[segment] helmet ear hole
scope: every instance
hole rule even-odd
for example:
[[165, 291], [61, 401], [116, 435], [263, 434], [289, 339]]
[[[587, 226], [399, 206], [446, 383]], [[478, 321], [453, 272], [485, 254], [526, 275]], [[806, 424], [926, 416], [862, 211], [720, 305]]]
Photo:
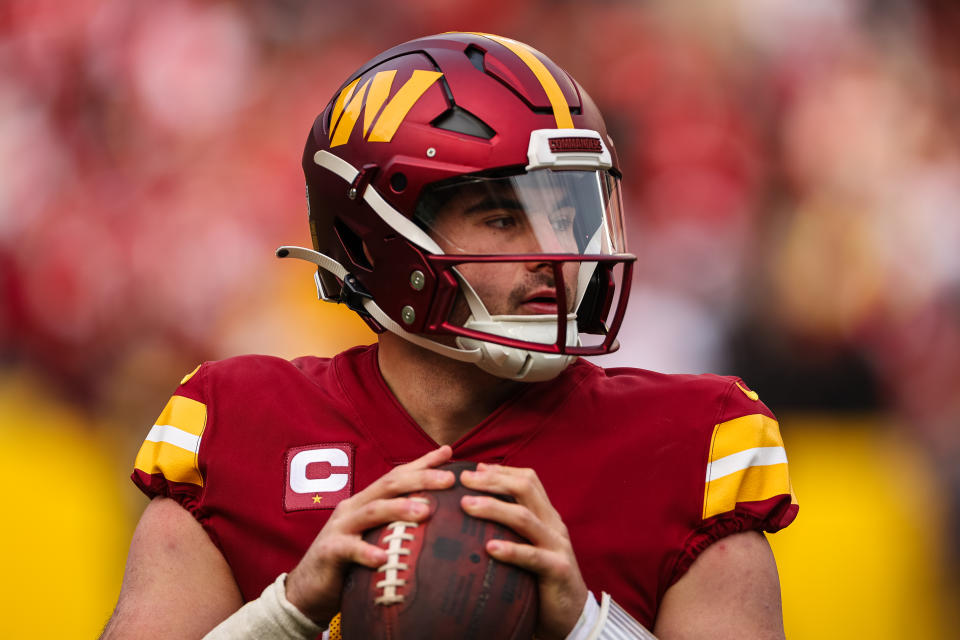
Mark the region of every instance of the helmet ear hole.
[[406, 175], [401, 172], [395, 172], [390, 179], [390, 187], [393, 192], [400, 193], [406, 189], [408, 182]]
[[339, 218], [334, 219], [334, 228], [339, 239], [349, 258], [354, 265], [368, 271], [372, 271], [373, 267], [365, 252], [362, 239]]

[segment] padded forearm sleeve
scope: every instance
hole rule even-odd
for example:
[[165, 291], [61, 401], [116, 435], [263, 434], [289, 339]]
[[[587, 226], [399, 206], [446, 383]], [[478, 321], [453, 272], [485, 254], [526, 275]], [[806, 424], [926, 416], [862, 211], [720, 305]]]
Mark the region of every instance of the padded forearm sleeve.
[[286, 573], [283, 573], [263, 591], [260, 597], [246, 604], [208, 633], [204, 638], [210, 640], [314, 640], [323, 630], [286, 599], [285, 584]]

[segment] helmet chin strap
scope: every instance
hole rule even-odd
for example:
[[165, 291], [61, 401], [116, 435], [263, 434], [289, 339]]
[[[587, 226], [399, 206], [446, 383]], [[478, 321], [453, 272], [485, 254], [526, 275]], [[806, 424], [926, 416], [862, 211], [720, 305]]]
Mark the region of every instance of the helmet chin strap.
[[[480, 350], [482, 358], [474, 364], [484, 370], [499, 377], [530, 382], [545, 381], [555, 377], [576, 360], [576, 356], [531, 351], [459, 336], [455, 339], [458, 346]], [[481, 331], [495, 335], [551, 345], [556, 340], [558, 316], [552, 315], [491, 315], [470, 283], [455, 268], [451, 270], [456, 274], [471, 314], [464, 324], [465, 328]], [[567, 315], [567, 325], [566, 346], [576, 346], [580, 344], [576, 314], [598, 263], [588, 263], [579, 264], [574, 312]], [[602, 243], [602, 226], [593, 235], [584, 250], [585, 253], [598, 252]]]
[[[482, 357], [475, 364], [485, 371], [499, 377], [530, 382], [545, 381], [553, 378], [576, 360], [575, 356], [539, 352], [501, 345], [481, 340], [457, 336], [456, 343], [461, 347], [479, 349]], [[464, 324], [465, 328], [481, 331], [502, 337], [507, 337], [551, 345], [556, 340], [558, 316], [552, 315], [491, 315], [471, 285], [457, 270], [453, 269], [457, 276], [471, 314]], [[566, 346], [576, 346], [579, 342], [576, 313], [569, 313], [567, 317]]]

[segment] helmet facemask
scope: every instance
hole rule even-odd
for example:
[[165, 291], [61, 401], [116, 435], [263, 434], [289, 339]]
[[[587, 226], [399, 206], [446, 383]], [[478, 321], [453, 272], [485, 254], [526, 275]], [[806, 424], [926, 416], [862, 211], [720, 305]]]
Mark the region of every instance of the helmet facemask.
[[510, 376], [528, 378], [532, 366], [541, 370], [538, 376], [552, 377], [578, 355], [606, 353], [616, 348], [615, 342], [584, 346], [579, 335], [578, 316], [588, 291], [595, 290], [588, 300], [590, 308], [586, 330], [605, 335], [608, 327], [596, 318], [599, 304], [608, 314], [613, 301], [605, 294], [615, 280], [623, 280], [623, 265], [611, 255], [623, 252], [622, 222], [617, 178], [605, 170], [536, 170], [508, 175], [473, 175], [435, 185], [424, 191], [413, 218], [442, 249], [444, 256], [429, 257], [440, 271], [455, 278], [459, 290], [445, 308], [437, 306], [432, 324], [438, 330], [456, 337], [457, 346], [483, 349], [485, 358], [478, 365], [499, 375], [503, 367], [512, 372]]

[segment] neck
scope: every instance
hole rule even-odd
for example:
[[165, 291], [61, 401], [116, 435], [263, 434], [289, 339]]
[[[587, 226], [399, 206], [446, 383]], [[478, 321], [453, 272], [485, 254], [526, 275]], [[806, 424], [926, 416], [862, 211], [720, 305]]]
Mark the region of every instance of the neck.
[[487, 373], [470, 363], [456, 361], [413, 344], [391, 333], [384, 333], [379, 337], [378, 364], [385, 381], [399, 402], [426, 434], [439, 444], [453, 444], [496, 409], [518, 390], [523, 383], [500, 378]]

